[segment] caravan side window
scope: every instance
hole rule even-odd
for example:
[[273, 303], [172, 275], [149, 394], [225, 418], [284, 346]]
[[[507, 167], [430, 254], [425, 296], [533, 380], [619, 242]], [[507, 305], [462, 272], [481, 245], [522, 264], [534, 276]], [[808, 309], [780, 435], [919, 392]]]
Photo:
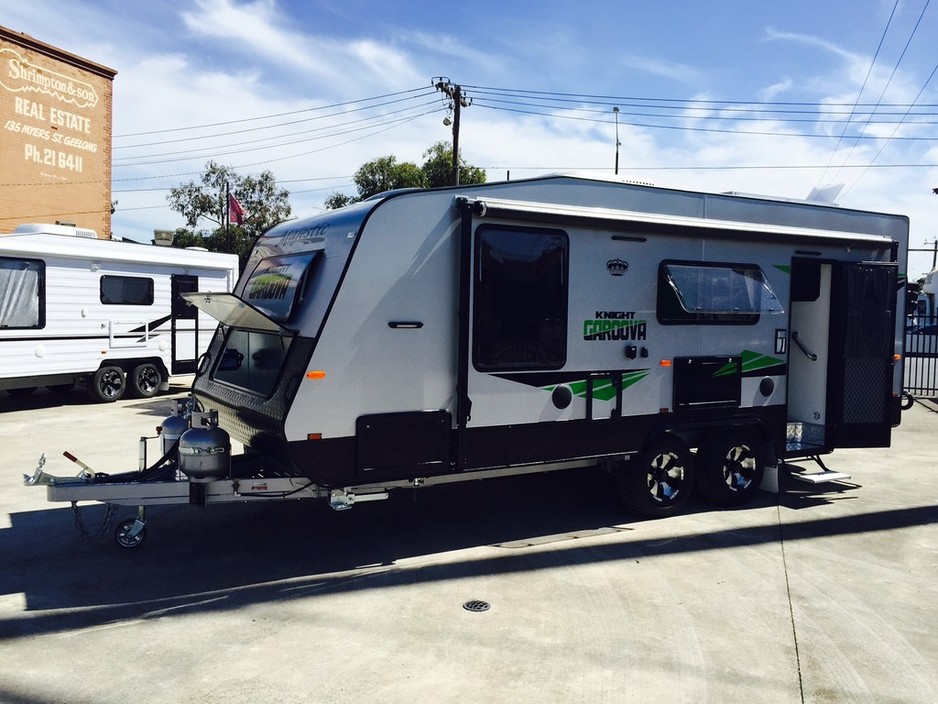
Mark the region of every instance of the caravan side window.
[[757, 265], [747, 264], [665, 261], [659, 267], [657, 298], [657, 318], [661, 324], [724, 324], [755, 325], [763, 314], [780, 314], [784, 312], [779, 300]]
[[100, 299], [102, 304], [111, 305], [152, 305], [154, 301], [154, 284], [152, 278], [105, 275], [100, 279]]
[[567, 286], [568, 238], [564, 231], [501, 226], [485, 226], [478, 229], [476, 235], [473, 332], [473, 364], [480, 371], [562, 368], [566, 360], [567, 320]]
[[20, 329], [43, 328], [45, 324], [45, 263], [39, 260], [7, 258], [0, 258], [0, 329]]

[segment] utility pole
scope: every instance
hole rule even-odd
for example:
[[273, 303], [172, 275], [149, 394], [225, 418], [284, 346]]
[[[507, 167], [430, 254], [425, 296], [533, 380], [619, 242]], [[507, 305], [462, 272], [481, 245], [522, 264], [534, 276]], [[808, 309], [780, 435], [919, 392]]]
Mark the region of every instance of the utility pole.
[[619, 148], [621, 144], [619, 137], [618, 123], [619, 109], [617, 106], [612, 108], [615, 115], [615, 145], [616, 149], [615, 154], [615, 168], [614, 173], [618, 176], [619, 168]]
[[[434, 87], [446, 95], [451, 101], [450, 107], [453, 111], [452, 126], [453, 135], [452, 144], [452, 185], [459, 185], [459, 135], [461, 108], [471, 106], [471, 99], [467, 99], [462, 92], [461, 86], [450, 83], [449, 79], [441, 77], [435, 80]], [[448, 116], [444, 120], [444, 125], [449, 125], [450, 121]]]

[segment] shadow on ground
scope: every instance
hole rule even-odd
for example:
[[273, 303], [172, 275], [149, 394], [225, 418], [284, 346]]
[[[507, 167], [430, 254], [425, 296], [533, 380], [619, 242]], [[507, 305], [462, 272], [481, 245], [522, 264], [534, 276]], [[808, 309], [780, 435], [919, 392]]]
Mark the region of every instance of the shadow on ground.
[[[619, 508], [611, 478], [597, 471], [581, 470], [391, 493], [393, 498], [337, 514], [322, 501], [263, 501], [198, 508], [190, 506], [148, 508], [148, 536], [144, 544], [132, 550], [120, 549], [110, 536], [83, 541], [75, 530], [70, 507], [12, 514], [12, 528], [0, 531], [1, 594], [25, 594], [26, 611], [0, 617], [0, 639], [90, 627], [130, 619], [164, 617], [323, 594], [504, 573], [558, 568], [571, 564], [639, 559], [652, 555], [696, 552], [867, 531], [879, 531], [938, 522], [938, 507], [911, 508], [814, 521], [799, 514], [799, 522], [781, 527], [774, 511], [764, 525], [699, 533], [662, 541], [631, 533], [620, 540], [576, 540], [637, 527]], [[829, 496], [815, 492], [776, 496], [764, 493], [742, 511], [772, 507], [809, 508], [817, 502], [848, 498], [836, 491]], [[103, 517], [103, 506], [89, 506], [84, 515], [89, 526]], [[459, 550], [468, 552], [435, 561], [432, 556]], [[418, 566], [397, 564], [412, 557], [425, 557]], [[690, 512], [711, 511], [710, 507], [692, 503]], [[498, 552], [470, 550], [481, 546], [497, 546]], [[556, 549], [525, 549], [557, 542]], [[132, 509], [122, 509], [121, 518], [133, 515]]]

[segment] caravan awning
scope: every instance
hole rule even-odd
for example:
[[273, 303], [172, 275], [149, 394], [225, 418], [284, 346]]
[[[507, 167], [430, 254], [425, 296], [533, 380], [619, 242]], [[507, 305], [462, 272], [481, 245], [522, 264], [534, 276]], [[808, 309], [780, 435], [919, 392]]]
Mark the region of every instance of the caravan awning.
[[600, 207], [579, 206], [531, 201], [521, 201], [491, 198], [477, 198], [456, 196], [456, 204], [463, 204], [477, 218], [494, 218], [596, 227], [631, 229], [638, 228], [649, 233], [668, 235], [686, 235], [751, 240], [755, 237], [764, 237], [769, 241], [826, 242], [836, 245], [845, 244], [861, 244], [873, 248], [889, 250], [895, 243], [889, 236], [766, 223], [733, 221], [696, 217], [641, 212]]

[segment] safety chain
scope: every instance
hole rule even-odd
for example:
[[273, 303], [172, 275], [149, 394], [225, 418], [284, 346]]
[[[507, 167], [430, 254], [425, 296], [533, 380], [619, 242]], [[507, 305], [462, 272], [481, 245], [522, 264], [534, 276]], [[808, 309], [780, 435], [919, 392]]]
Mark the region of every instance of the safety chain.
[[106, 535], [110, 529], [113, 520], [119, 509], [118, 504], [106, 503], [106, 509], [103, 522], [96, 532], [92, 533], [87, 529], [81, 514], [81, 510], [75, 501], [71, 502], [73, 511], [74, 523], [80, 534], [83, 539], [87, 539], [93, 537], [100, 537]]

